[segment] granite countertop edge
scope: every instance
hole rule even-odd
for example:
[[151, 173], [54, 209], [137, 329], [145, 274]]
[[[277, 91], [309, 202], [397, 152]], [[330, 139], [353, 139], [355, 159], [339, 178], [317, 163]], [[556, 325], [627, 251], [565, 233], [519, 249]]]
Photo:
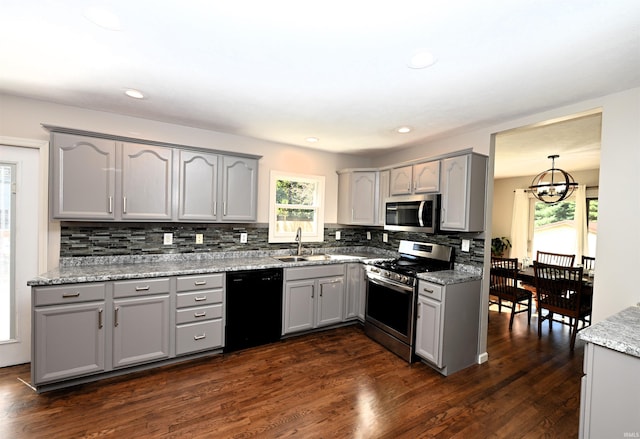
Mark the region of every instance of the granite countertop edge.
[[[273, 257], [289, 254], [287, 253], [258, 251], [225, 253], [224, 256], [215, 254], [165, 255], [152, 255], [108, 257], [63, 258], [59, 267], [42, 274], [28, 281], [28, 286], [47, 286], [94, 282], [101, 282], [172, 276], [206, 274], [223, 272], [275, 268], [282, 268], [340, 264], [350, 262], [360, 262], [368, 264], [381, 259], [395, 258], [397, 253], [386, 251], [372, 251], [367, 248], [338, 249], [328, 248], [323, 250], [323, 254], [340, 255], [340, 259], [313, 261], [283, 262]], [[419, 278], [439, 283], [444, 285], [469, 281], [482, 278], [482, 268], [470, 265], [456, 264], [453, 270], [448, 270], [419, 275]]]
[[640, 357], [640, 307], [636, 306], [631, 306], [579, 332], [579, 336], [582, 340], [623, 353], [637, 357]]

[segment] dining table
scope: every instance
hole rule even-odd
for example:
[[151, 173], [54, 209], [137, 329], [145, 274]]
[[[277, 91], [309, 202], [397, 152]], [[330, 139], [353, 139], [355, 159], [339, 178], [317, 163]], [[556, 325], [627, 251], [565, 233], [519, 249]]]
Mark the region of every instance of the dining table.
[[[528, 285], [535, 286], [535, 275], [533, 266], [529, 266], [527, 267], [519, 268], [518, 273], [518, 279], [524, 284]], [[587, 288], [592, 291], [594, 277], [589, 275], [585, 270], [582, 277], [583, 288]]]

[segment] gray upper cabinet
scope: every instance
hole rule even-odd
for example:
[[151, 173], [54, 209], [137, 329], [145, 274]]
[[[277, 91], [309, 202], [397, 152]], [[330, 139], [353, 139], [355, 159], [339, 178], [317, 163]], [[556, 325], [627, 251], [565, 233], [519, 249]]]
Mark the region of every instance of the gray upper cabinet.
[[257, 218], [257, 193], [258, 159], [223, 155], [221, 158], [222, 162], [222, 221], [255, 221]]
[[338, 192], [338, 223], [343, 224], [374, 225], [377, 219], [376, 203], [377, 189], [377, 171], [349, 171], [339, 173]]
[[51, 155], [52, 171], [50, 175], [51, 180], [50, 205], [52, 210], [51, 214], [54, 219], [87, 219], [110, 220], [115, 219], [116, 174], [116, 141], [61, 133], [52, 133]]
[[61, 220], [92, 221], [147, 221], [252, 222], [257, 220], [258, 156], [220, 154], [220, 151], [206, 150], [156, 142], [137, 141], [129, 138], [44, 126], [51, 131], [50, 205], [52, 218]]
[[484, 208], [487, 167], [487, 157], [476, 154], [467, 154], [442, 160], [441, 187], [442, 198], [441, 203], [441, 230], [473, 232], [479, 232], [484, 230]]
[[391, 169], [390, 176], [390, 195], [406, 195], [410, 194], [438, 192], [440, 179], [440, 160], [420, 163], [414, 165]]
[[155, 146], [125, 143], [122, 148], [122, 181], [121, 185], [122, 191], [121, 220], [165, 220], [169, 221], [173, 219], [173, 183], [172, 179], [173, 155], [173, 149]]
[[178, 219], [188, 221], [213, 221], [217, 220], [218, 181], [219, 177], [218, 166], [218, 155], [196, 151], [180, 150], [179, 155], [179, 208]]

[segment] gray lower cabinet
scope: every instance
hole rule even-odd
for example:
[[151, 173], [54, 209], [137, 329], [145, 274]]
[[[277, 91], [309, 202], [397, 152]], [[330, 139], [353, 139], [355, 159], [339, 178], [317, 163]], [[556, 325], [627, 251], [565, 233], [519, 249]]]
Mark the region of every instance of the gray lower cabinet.
[[582, 384], [581, 389], [579, 438], [607, 438], [640, 437], [640, 382], [638, 378], [640, 374], [640, 358], [592, 343], [585, 344]]
[[364, 321], [364, 317], [366, 294], [366, 283], [364, 266], [360, 263], [346, 263], [346, 280], [345, 311], [344, 320], [361, 319], [359, 320]]
[[32, 317], [32, 383], [35, 385], [103, 372], [105, 368], [105, 342], [106, 338], [105, 315], [105, 283], [33, 288], [32, 293], [33, 312]]
[[195, 352], [224, 347], [224, 319], [225, 315], [224, 306], [224, 272], [219, 274], [185, 276], [177, 277], [176, 315], [176, 346], [175, 351], [177, 356]]
[[343, 321], [343, 311], [345, 296], [344, 264], [335, 264], [310, 267], [298, 267], [285, 269], [283, 324], [283, 335], [335, 324]]
[[471, 365], [477, 363], [479, 317], [480, 311], [480, 280], [454, 284], [442, 285], [420, 280], [418, 287], [417, 314], [415, 350], [415, 354], [444, 375], [448, 375]]
[[114, 282], [113, 319], [113, 344], [112, 349], [113, 367], [117, 368], [169, 358], [170, 316], [170, 282], [168, 278]]

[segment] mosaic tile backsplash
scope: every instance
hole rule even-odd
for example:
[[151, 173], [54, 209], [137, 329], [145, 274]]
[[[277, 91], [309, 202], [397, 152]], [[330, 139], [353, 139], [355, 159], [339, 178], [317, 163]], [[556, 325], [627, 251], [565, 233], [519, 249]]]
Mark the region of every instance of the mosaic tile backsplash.
[[[296, 242], [269, 244], [268, 239], [268, 224], [225, 224], [121, 223], [115, 224], [62, 222], [61, 227], [60, 257], [111, 256], [132, 255], [169, 254], [237, 251], [296, 249]], [[384, 231], [379, 227], [358, 227], [335, 225], [328, 225], [324, 232], [324, 243], [304, 243], [304, 249], [332, 247], [369, 246], [396, 251], [400, 240], [413, 240], [454, 246], [455, 262], [464, 264], [483, 265], [484, 239], [459, 234], [447, 235], [431, 235], [416, 233]], [[461, 242], [463, 238], [471, 239], [470, 252], [461, 252]], [[164, 233], [173, 233], [173, 245], [163, 245]], [[203, 244], [195, 244], [195, 236], [198, 232], [204, 235]], [[240, 243], [240, 233], [248, 233], [247, 243]], [[388, 233], [388, 243], [383, 243], [383, 233]], [[341, 233], [341, 239], [336, 241], [335, 236], [338, 229]], [[371, 233], [371, 240], [367, 240], [367, 231]]]

